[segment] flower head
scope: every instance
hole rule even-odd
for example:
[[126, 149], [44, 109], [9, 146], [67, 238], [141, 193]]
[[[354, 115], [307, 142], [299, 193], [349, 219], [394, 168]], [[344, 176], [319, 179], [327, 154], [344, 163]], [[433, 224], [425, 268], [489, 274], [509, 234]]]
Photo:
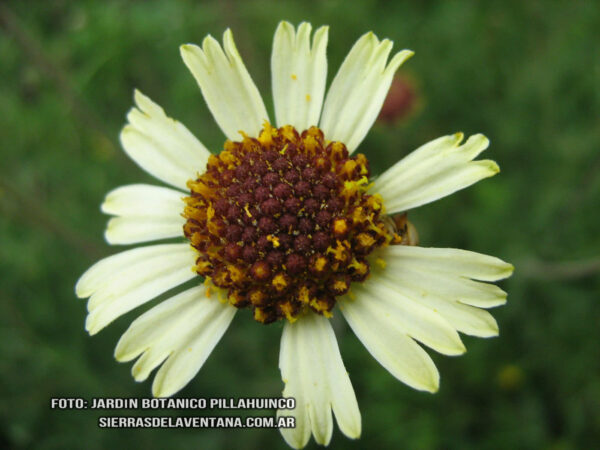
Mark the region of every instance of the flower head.
[[317, 443], [328, 444], [333, 430], [332, 410], [343, 433], [352, 438], [360, 437], [361, 421], [357, 402], [328, 319], [339, 310], [372, 355], [395, 377], [416, 389], [436, 392], [440, 378], [433, 362], [417, 341], [443, 354], [456, 355], [466, 351], [457, 332], [485, 337], [497, 334], [496, 322], [485, 309], [503, 304], [507, 294], [489, 282], [510, 276], [513, 266], [493, 257], [461, 250], [417, 247], [415, 229], [406, 219], [405, 211], [441, 198], [498, 172], [495, 162], [473, 159], [489, 146], [484, 135], [471, 136], [464, 144], [462, 134], [445, 136], [423, 145], [373, 181], [366, 156], [355, 151], [378, 115], [396, 69], [413, 53], [403, 49], [388, 60], [393, 44], [368, 33], [360, 38], [347, 56], [325, 96], [327, 27], [318, 28], [311, 39], [311, 26], [305, 22], [296, 28], [282, 21], [275, 34], [271, 64], [276, 121], [271, 125], [265, 106], [238, 53], [229, 29], [224, 34], [223, 47], [209, 35], [201, 46], [182, 45], [182, 57], [198, 83], [208, 106], [227, 139], [221, 152], [213, 155], [181, 124], [168, 117], [161, 107], [138, 91], [121, 136], [123, 147], [136, 163], [158, 179], [178, 189], [139, 184], [120, 187], [108, 194], [101, 210], [112, 215], [105, 234], [110, 244], [131, 244], [178, 238], [181, 242], [156, 244], [122, 252], [97, 262], [77, 281], [76, 295], [89, 298], [86, 328], [93, 335], [118, 317], [195, 277], [199, 283], [150, 309], [133, 322], [118, 343], [114, 356], [121, 361], [137, 359], [132, 371], [135, 379], [141, 382], [158, 366], [152, 389], [155, 396], [172, 396], [196, 375], [240, 308], [252, 308], [254, 319], [262, 324], [284, 321], [279, 364], [285, 387], [282, 395], [296, 397], [296, 409], [282, 413], [295, 416], [296, 428], [280, 430], [291, 447], [304, 447], [313, 433]]

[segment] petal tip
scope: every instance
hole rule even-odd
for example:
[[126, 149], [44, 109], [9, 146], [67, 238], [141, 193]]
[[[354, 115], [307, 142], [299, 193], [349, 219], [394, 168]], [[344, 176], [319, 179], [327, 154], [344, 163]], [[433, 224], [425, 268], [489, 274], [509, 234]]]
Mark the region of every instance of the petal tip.
[[75, 293], [78, 298], [85, 298], [89, 297], [92, 293], [88, 287], [85, 278], [85, 272], [78, 280], [75, 285]]
[[[126, 362], [131, 360], [132, 358], [128, 353], [122, 337], [117, 344], [114, 351], [113, 355], [116, 361], [121, 362]], [[132, 370], [132, 376], [133, 374], [133, 368]]]
[[426, 391], [432, 394], [434, 394], [438, 392], [440, 387], [439, 378], [435, 380], [433, 380], [425, 386], [424, 387]]
[[123, 147], [125, 147], [126, 143], [125, 141], [129, 139], [136, 131], [134, 127], [130, 124], [126, 124], [122, 129], [119, 136], [120, 141]]
[[151, 104], [153, 103], [150, 99], [149, 97], [142, 93], [139, 89], [135, 88], [134, 91], [134, 101], [137, 106], [143, 111], [144, 111], [148, 108], [144, 108], [144, 105]]
[[159, 374], [157, 374], [154, 379], [152, 387], [152, 395], [156, 398], [160, 398], [169, 397], [176, 393], [179, 389], [174, 388], [174, 386], [167, 385], [164, 381], [159, 378]]
[[104, 237], [106, 241], [109, 245], [116, 245], [121, 243], [123, 242], [120, 242], [118, 237], [118, 233], [115, 233], [115, 221], [118, 219], [114, 217], [107, 222], [107, 226], [104, 232]]
[[85, 324], [85, 328], [89, 335], [92, 336], [98, 333], [102, 328], [98, 323], [97, 321], [92, 319], [90, 320], [91, 315], [88, 315]]
[[134, 88], [134, 93], [133, 97], [135, 102], [138, 103], [138, 100], [136, 100], [140, 97], [144, 95], [143, 94], [138, 88]]
[[[508, 276], [511, 276], [513, 273], [515, 268], [513, 264], [507, 263], [506, 264], [506, 271], [508, 274]], [[505, 298], [506, 300], [506, 295]]]
[[111, 205], [112, 207], [113, 200], [110, 194], [107, 194], [107, 195], [104, 200], [101, 204], [100, 207], [100, 211], [106, 214], [111, 214], [110, 211], [112, 210]]
[[289, 21], [285, 20], [281, 20], [278, 24], [277, 28], [278, 28], [285, 26], [292, 26], [292, 25]]
[[[344, 429], [340, 429], [346, 437], [350, 438], [351, 439], [359, 439], [361, 435], [362, 431], [362, 427], [360, 417], [359, 418], [358, 422], [353, 424], [349, 426], [344, 427]], [[338, 425], [339, 427], [339, 423], [338, 421]]]
[[470, 139], [478, 141], [485, 145], [487, 147], [489, 144], [489, 138], [483, 134], [482, 133], [478, 133], [471, 136]]
[[496, 162], [490, 160], [489, 163], [489, 169], [492, 173], [491, 176], [498, 174], [500, 172], [500, 168]]
[[180, 45], [179, 50], [180, 48], [180, 53], [184, 61], [194, 54], [196, 51], [200, 50], [198, 46], [194, 44], [188, 43], [189, 44], [184, 44]]

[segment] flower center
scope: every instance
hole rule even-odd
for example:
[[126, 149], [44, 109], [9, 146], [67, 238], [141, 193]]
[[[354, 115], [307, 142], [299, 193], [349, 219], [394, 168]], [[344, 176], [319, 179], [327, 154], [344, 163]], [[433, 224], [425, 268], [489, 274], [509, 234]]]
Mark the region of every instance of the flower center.
[[266, 123], [257, 140], [246, 136], [239, 142], [226, 141], [222, 153], [209, 158], [205, 174], [187, 182], [192, 194], [186, 198], [184, 234], [198, 253], [195, 271], [218, 287], [227, 291], [229, 303], [239, 308], [250, 307], [254, 309], [254, 319], [262, 323], [270, 323], [282, 318], [292, 321], [309, 309], [330, 318], [337, 297], [349, 291], [351, 283], [364, 281], [369, 274], [369, 263], [366, 258], [375, 248], [400, 241], [400, 237], [385, 224], [381, 196], [367, 194], [369, 170], [367, 159], [361, 153], [351, 157], [343, 143], [325, 141], [323, 133], [317, 126], [300, 133], [290, 125], [276, 129]]

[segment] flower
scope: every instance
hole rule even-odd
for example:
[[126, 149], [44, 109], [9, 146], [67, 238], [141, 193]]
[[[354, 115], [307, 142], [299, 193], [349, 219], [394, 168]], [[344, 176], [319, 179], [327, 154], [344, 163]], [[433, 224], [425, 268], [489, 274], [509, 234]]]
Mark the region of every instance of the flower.
[[138, 91], [120, 140], [127, 154], [148, 173], [177, 189], [141, 184], [119, 187], [108, 194], [101, 209], [111, 215], [105, 235], [109, 244], [131, 244], [183, 237], [185, 242], [155, 244], [124, 251], [99, 261], [84, 273], [75, 287], [78, 297], [89, 297], [86, 327], [91, 336], [125, 313], [200, 275], [205, 281], [158, 304], [137, 318], [119, 340], [114, 355], [119, 362], [137, 359], [131, 373], [140, 382], [159, 366], [151, 389], [155, 396], [171, 396], [182, 388], [196, 375], [240, 308], [251, 308], [258, 323], [284, 321], [279, 364], [284, 385], [283, 396], [296, 397], [296, 409], [277, 413], [295, 416], [296, 428], [280, 430], [290, 446], [303, 448], [312, 433], [319, 444], [329, 444], [333, 428], [332, 411], [342, 432], [353, 439], [361, 434], [360, 411], [328, 318], [338, 309], [369, 351], [392, 375], [415, 389], [436, 392], [440, 381], [435, 365], [417, 341], [441, 353], [454, 356], [466, 351], [457, 332], [483, 337], [495, 336], [499, 330], [492, 316], [483, 309], [505, 304], [506, 293], [490, 282], [508, 277], [514, 268], [497, 258], [462, 250], [416, 247], [414, 229], [400, 213], [450, 194], [500, 171], [492, 160], [472, 160], [489, 146], [485, 135], [473, 135], [462, 145], [462, 133], [438, 138], [417, 149], [371, 182], [367, 158], [354, 152], [377, 117], [396, 70], [413, 52], [399, 51], [387, 62], [393, 43], [367, 32], [354, 44], [325, 95], [327, 27], [317, 29], [311, 41], [311, 24], [303, 23], [296, 28], [282, 21], [275, 34], [271, 60], [276, 126], [271, 126], [263, 101], [239, 55], [230, 30], [225, 31], [222, 46], [209, 35], [201, 46], [183, 45], [180, 51], [219, 127], [227, 137], [222, 153], [213, 156], [183, 125], [167, 116], [161, 107]]

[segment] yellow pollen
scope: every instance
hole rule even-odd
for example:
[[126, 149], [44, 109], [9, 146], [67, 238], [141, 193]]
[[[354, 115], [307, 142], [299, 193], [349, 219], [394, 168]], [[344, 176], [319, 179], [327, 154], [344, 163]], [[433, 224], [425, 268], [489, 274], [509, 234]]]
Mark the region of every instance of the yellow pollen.
[[285, 276], [282, 274], [278, 274], [273, 278], [272, 283], [273, 287], [274, 286], [277, 291], [282, 291], [288, 286], [288, 282], [286, 280]]
[[369, 197], [367, 200], [367, 204], [375, 210], [379, 210], [382, 208], [383, 204], [382, 198], [380, 194], [373, 194], [375, 195]]
[[289, 321], [291, 322], [289, 323], [294, 323], [297, 319], [298, 317], [293, 315], [293, 306], [288, 302], [286, 302], [282, 304], [281, 303], [280, 308], [281, 310]]
[[219, 285], [223, 285], [227, 280], [228, 271], [225, 271], [225, 270], [218, 273], [217, 274], [214, 278], [218, 286]]
[[342, 172], [348, 175], [352, 173], [357, 166], [357, 163], [353, 160], [349, 160], [345, 162], [343, 167]]
[[310, 94], [306, 94], [306, 100], [308, 103], [311, 99], [311, 98]]
[[263, 131], [259, 134], [258, 140], [264, 147], [269, 148], [273, 145], [273, 138], [277, 136], [277, 129], [273, 128], [267, 120], [263, 124]]
[[237, 291], [233, 291], [229, 296], [228, 299], [230, 304], [234, 306], [238, 305], [238, 304], [244, 300], [244, 297], [240, 295]]
[[357, 237], [357, 239], [359, 243], [362, 247], [369, 247], [373, 246], [376, 242], [376, 240], [370, 235], [366, 233], [360, 233]]
[[368, 268], [366, 264], [362, 262], [360, 262], [355, 259], [349, 265], [349, 266], [355, 269], [357, 273], [361, 274], [362, 275], [366, 273]]
[[334, 156], [336, 156], [341, 155], [344, 149], [344, 145], [340, 142], [336, 142], [333, 142], [332, 147], [332, 149], [331, 149]]
[[210, 280], [210, 277], [206, 277], [204, 281], [205, 289], [205, 294], [207, 298], [210, 298], [211, 296], [211, 288], [212, 284]]
[[189, 180], [187, 183], [187, 187], [192, 191], [200, 193], [204, 198], [209, 199], [214, 196], [214, 191], [208, 186], [201, 181]]
[[196, 271], [203, 273], [206, 269], [210, 268], [211, 264], [210, 262], [206, 261], [201, 261], [197, 263], [195, 267]]
[[365, 155], [363, 154], [359, 154], [357, 155], [356, 156], [356, 161], [357, 163], [360, 167], [360, 171], [361, 175], [367, 175], [368, 171], [367, 165], [368, 163]]
[[348, 286], [346, 282], [342, 280], [336, 280], [334, 283], [334, 289], [338, 291], [342, 291], [346, 289], [347, 289]]
[[264, 323], [268, 317], [268, 316], [262, 308], [258, 308], [258, 307], [254, 309], [254, 319], [259, 322], [262, 323]]
[[231, 277], [232, 281], [236, 283], [240, 281], [244, 278], [244, 274], [243, 271], [236, 266], [232, 265], [229, 265], [228, 268], [229, 273]]
[[[366, 176], [362, 176], [356, 183], [360, 186], [364, 186], [365, 185], [370, 186], [368, 178]], [[368, 187], [367, 188], [368, 190]]]
[[374, 224], [372, 220], [370, 218], [369, 220], [369, 224], [368, 228], [373, 231], [377, 233], [378, 235], [382, 235], [386, 234], [385, 231], [385, 226], [383, 225], [379, 226]]
[[333, 315], [329, 310], [329, 305], [324, 301], [320, 300], [316, 298], [313, 298], [310, 302], [310, 306], [321, 313], [326, 317], [329, 318], [333, 317]]
[[297, 80], [297, 76], [294, 74], [292, 74], [291, 77], [293, 80]]
[[378, 258], [374, 261], [382, 268], [385, 268], [386, 266], [386, 262], [382, 258]]
[[230, 169], [234, 168], [239, 161], [232, 153], [226, 150], [219, 155], [220, 159], [226, 164], [227, 164], [229, 169]]
[[350, 246], [348, 242], [349, 241], [344, 240], [343, 243], [338, 240], [336, 242], [336, 248], [329, 247], [327, 250], [328, 253], [332, 253], [333, 254], [335, 259], [339, 261], [343, 261], [345, 259], [346, 249]]
[[257, 290], [255, 290], [250, 293], [249, 297], [251, 302], [256, 305], [257, 304], [261, 304], [266, 297], [266, 295], [263, 291]]
[[311, 301], [309, 295], [309, 289], [304, 286], [302, 286], [299, 291], [298, 293], [298, 297], [301, 302], [305, 304], [311, 303]]
[[247, 203], [244, 207], [244, 210], [246, 214], [248, 217], [252, 217], [252, 215], [249, 210], [249, 206]]
[[327, 259], [326, 258], [321, 256], [317, 258], [314, 264], [314, 267], [317, 272], [322, 272], [325, 268], [327, 263]]
[[[281, 136], [282, 136], [289, 141], [291, 141], [295, 140], [295, 128], [289, 125], [287, 125], [280, 128], [280, 132]], [[286, 143], [283, 147], [287, 148], [288, 144]]]
[[317, 145], [317, 142], [313, 136], [309, 135], [308, 134], [304, 140], [304, 145], [306, 150], [311, 153], [314, 153]]
[[343, 219], [336, 219], [333, 224], [334, 232], [337, 235], [345, 235], [348, 230], [348, 226], [345, 220]]
[[217, 222], [210, 220], [208, 220], [207, 223], [208, 229], [211, 233], [215, 234], [219, 232], [219, 225]]
[[344, 186], [342, 190], [342, 196], [347, 200], [348, 200], [353, 197], [360, 191], [360, 187], [361, 185], [360, 180], [358, 181], [346, 181], [344, 182]]
[[273, 244], [273, 247], [277, 248], [278, 246], [279, 248], [280, 244], [279, 238], [273, 235], [268, 235], [267, 238], [267, 240]]
[[353, 211], [353, 215], [352, 217], [354, 224], [359, 223], [365, 220], [365, 216], [363, 214], [363, 209], [362, 207], [358, 207]]

